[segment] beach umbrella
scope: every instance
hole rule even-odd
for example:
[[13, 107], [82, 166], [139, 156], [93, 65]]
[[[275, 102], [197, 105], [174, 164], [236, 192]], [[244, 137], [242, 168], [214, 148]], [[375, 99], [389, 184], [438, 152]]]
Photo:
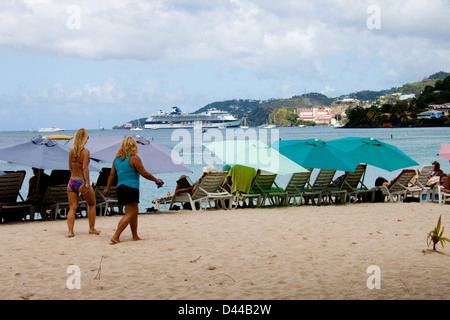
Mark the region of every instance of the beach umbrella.
[[[168, 148], [150, 141], [136, 134], [134, 137], [137, 141], [139, 150], [138, 154], [146, 170], [151, 173], [155, 174], [181, 172], [191, 172], [191, 170], [184, 164], [182, 159], [178, 153]], [[93, 159], [100, 160], [111, 163], [115, 160], [117, 151], [125, 137], [123, 136], [101, 136], [97, 137], [90, 137], [85, 147], [90, 150], [90, 157]]]
[[362, 162], [371, 165], [391, 172], [396, 170], [411, 167], [419, 164], [395, 146], [388, 144], [372, 138], [350, 137], [340, 139], [328, 141], [328, 144], [340, 150], [349, 154], [358, 159]]
[[277, 141], [270, 146], [278, 151], [283, 155], [304, 167], [322, 169], [335, 170], [353, 172], [360, 163], [358, 159], [330, 145], [324, 141], [316, 139], [311, 139], [307, 140], [287, 140]]
[[218, 141], [210, 143], [204, 143], [204, 145], [226, 164], [241, 165], [267, 171], [281, 175], [302, 172], [307, 172], [307, 170], [300, 165], [289, 159], [285, 156], [281, 154], [276, 150], [257, 140], [230, 140], [226, 141]]
[[3, 172], [0, 168], [0, 176], [4, 175], [7, 173]]
[[438, 155], [443, 157], [449, 160], [450, 160], [450, 144], [444, 143], [442, 143], [441, 146], [441, 148], [438, 154]]
[[[9, 162], [17, 164], [46, 170], [69, 170], [69, 149], [66, 147], [48, 138], [45, 138], [41, 136], [37, 136], [32, 139], [14, 142], [6, 142], [0, 143], [0, 159]], [[91, 162], [88, 167], [92, 171], [100, 172], [101, 170], [98, 166]]]

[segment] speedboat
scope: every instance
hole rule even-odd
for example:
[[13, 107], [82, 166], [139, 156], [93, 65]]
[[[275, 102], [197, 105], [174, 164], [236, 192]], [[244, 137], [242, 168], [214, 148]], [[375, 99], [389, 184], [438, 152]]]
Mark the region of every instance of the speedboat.
[[43, 133], [48, 133], [59, 132], [63, 131], [66, 129], [56, 128], [53, 126], [49, 128], [42, 128], [37, 131]]

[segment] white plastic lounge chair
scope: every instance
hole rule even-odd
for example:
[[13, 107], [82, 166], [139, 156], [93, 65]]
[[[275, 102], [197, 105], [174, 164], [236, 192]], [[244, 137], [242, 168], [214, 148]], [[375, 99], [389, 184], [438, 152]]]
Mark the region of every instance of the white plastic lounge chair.
[[437, 198], [438, 203], [441, 204], [446, 204], [447, 200], [449, 200], [450, 198], [450, 190], [444, 188], [443, 186], [439, 185], [435, 185], [432, 189], [431, 193], [431, 197], [432, 201], [435, 201]]
[[384, 186], [375, 187], [373, 190], [381, 190], [384, 196], [387, 196], [388, 200], [393, 202], [398, 201], [404, 198], [409, 194], [419, 193], [419, 198], [420, 200], [423, 190], [420, 188], [408, 185], [411, 181], [417, 174], [416, 170], [412, 169], [404, 169], [390, 184], [388, 187]]
[[427, 183], [434, 170], [434, 166], [430, 165], [428, 166], [424, 166], [420, 171], [418, 175], [416, 180], [413, 185], [419, 188], [422, 188], [424, 193], [426, 194], [426, 200], [428, 201], [432, 200], [431, 196], [433, 192], [433, 188], [429, 186], [427, 186]]
[[[205, 204], [205, 208], [210, 207], [213, 200], [217, 206], [220, 201], [222, 208], [228, 209], [232, 208], [233, 195], [222, 188], [222, 186], [228, 172], [209, 172], [202, 177], [198, 185], [195, 189], [192, 195], [189, 193], [182, 193], [178, 195], [174, 195], [171, 200], [170, 209], [171, 211], [174, 203], [190, 203], [192, 210], [197, 210], [197, 208], [203, 208], [203, 204]], [[198, 203], [199, 207], [196, 207]]]

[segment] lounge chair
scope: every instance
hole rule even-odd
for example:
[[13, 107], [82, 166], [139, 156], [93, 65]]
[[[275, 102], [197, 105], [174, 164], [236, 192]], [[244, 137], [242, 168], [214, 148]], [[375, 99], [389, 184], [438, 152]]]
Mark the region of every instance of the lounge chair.
[[[32, 205], [26, 203], [20, 193], [21, 188], [25, 177], [26, 172], [23, 170], [19, 171], [5, 171], [5, 175], [0, 176], [0, 222], [6, 222], [12, 220], [21, 220], [28, 214], [33, 215]], [[18, 197], [21, 201], [17, 201]]]
[[[46, 191], [41, 204], [40, 209], [40, 213], [43, 220], [49, 219], [56, 219], [59, 215], [59, 217], [63, 218], [67, 216], [67, 212], [69, 208], [69, 203], [67, 191], [67, 184], [58, 184], [60, 185], [49, 186]], [[83, 210], [87, 211], [88, 207], [87, 202], [79, 196], [79, 200], [77, 210], [81, 214]], [[47, 213], [48, 209], [50, 212], [49, 216]]]
[[152, 200], [152, 202], [155, 206], [157, 211], [162, 211], [162, 207], [163, 209], [164, 210], [169, 210], [170, 206], [172, 202], [172, 197], [170, 196], [162, 198]]
[[349, 198], [350, 202], [356, 203], [359, 199], [361, 195], [366, 195], [370, 196], [370, 201], [374, 202], [375, 195], [375, 191], [366, 187], [364, 183], [364, 180], [367, 167], [367, 164], [361, 164], [357, 166], [354, 172], [345, 172], [343, 179], [338, 182], [335, 186], [340, 190], [346, 190]]
[[320, 206], [325, 198], [327, 203], [330, 198], [332, 191], [336, 192], [336, 194], [345, 192], [338, 190], [334, 188], [329, 189], [336, 171], [337, 170], [320, 169], [320, 170], [310, 190], [306, 190], [303, 194], [305, 200], [305, 204], [308, 204], [310, 199], [313, 205], [315, 202], [315, 198], [319, 199], [317, 203]]
[[99, 215], [103, 216], [107, 215], [109, 209], [110, 214], [112, 213], [114, 208], [118, 208], [119, 213], [124, 213], [123, 206], [119, 205], [118, 201], [117, 186], [118, 181], [117, 174], [114, 180], [107, 195], [103, 195], [103, 192], [106, 187], [108, 178], [110, 174], [111, 168], [102, 168], [96, 183], [94, 187], [96, 198], [96, 205], [99, 209]]
[[103, 195], [103, 192], [106, 186], [96, 186], [95, 190], [96, 200], [96, 206], [100, 209], [99, 216], [106, 216], [108, 213], [108, 209], [110, 216], [114, 212], [113, 208], [118, 208], [119, 214], [124, 212], [123, 206], [119, 205], [118, 198], [117, 190], [117, 186], [111, 186], [107, 195]]
[[224, 185], [231, 194], [235, 195], [241, 193], [247, 193], [250, 191], [253, 180], [257, 174], [257, 170], [253, 168], [241, 165], [234, 165], [228, 173]]
[[172, 197], [169, 210], [172, 210], [174, 203], [180, 203], [182, 204], [189, 203], [192, 209], [193, 210], [202, 209], [205, 203], [205, 209], [212, 206], [211, 205], [212, 200], [218, 206], [220, 201], [222, 208], [232, 209], [233, 196], [222, 187], [223, 184], [228, 172], [224, 172], [208, 172], [201, 178], [198, 185], [195, 189], [192, 194], [186, 192]]
[[52, 186], [65, 184], [67, 185], [70, 179], [71, 173], [69, 170], [52, 170], [50, 174], [49, 185]]
[[254, 178], [248, 193], [240, 193], [238, 201], [241, 200], [246, 203], [247, 198], [249, 201], [248, 206], [253, 207], [255, 206], [252, 200], [256, 200], [256, 207], [262, 207], [266, 205], [266, 200], [269, 200], [269, 204], [277, 206], [282, 205], [287, 205], [288, 201], [288, 193], [277, 185], [275, 181], [277, 174], [265, 171], [259, 170]]
[[[443, 188], [445, 187], [438, 184], [433, 187], [431, 193], [431, 201], [435, 201], [437, 200], [439, 204], [446, 204], [447, 200], [449, 200], [450, 198], [450, 190]], [[428, 195], [427, 198], [428, 200]]]
[[426, 200], [428, 201], [432, 200], [431, 196], [433, 192], [433, 187], [427, 186], [427, 183], [434, 170], [434, 166], [430, 165], [431, 166], [424, 166], [420, 171], [415, 182], [412, 184], [415, 186], [423, 189], [423, 193], [427, 194], [426, 195]]
[[373, 190], [381, 190], [383, 195], [387, 197], [389, 201], [394, 201], [392, 202], [398, 201], [404, 198], [409, 194], [419, 193], [419, 198], [420, 200], [423, 190], [420, 188], [409, 185], [411, 181], [417, 174], [416, 170], [412, 169], [405, 169], [387, 186], [381, 186], [373, 188]]
[[291, 177], [285, 189], [284, 189], [288, 194], [288, 204], [299, 205], [303, 204], [303, 196], [304, 192], [311, 190], [310, 180], [311, 174], [313, 170], [312, 168], [305, 168], [309, 171], [306, 172], [294, 173]]
[[[39, 211], [43, 220], [52, 219], [56, 219], [58, 215], [65, 216], [67, 212], [63, 215], [61, 214], [60, 210], [65, 210], [65, 211], [69, 208], [69, 204], [67, 190], [67, 184], [60, 184], [58, 185], [53, 185], [48, 187], [44, 195]], [[46, 211], [50, 210], [49, 215]]]

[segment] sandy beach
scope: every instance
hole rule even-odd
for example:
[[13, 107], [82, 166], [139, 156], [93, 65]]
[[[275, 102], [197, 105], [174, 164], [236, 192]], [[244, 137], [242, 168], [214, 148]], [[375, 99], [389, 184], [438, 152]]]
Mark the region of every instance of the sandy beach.
[[[98, 236], [88, 234], [88, 222], [86, 218], [77, 219], [75, 226], [76, 237], [68, 239], [66, 220], [1, 224], [0, 229], [1, 250], [0, 255], [0, 299], [35, 300], [97, 299], [102, 300], [124, 299], [175, 300], [344, 300], [402, 299], [413, 300], [447, 299], [450, 295], [450, 247], [433, 252], [427, 246], [427, 233], [435, 227], [441, 213], [444, 227], [450, 225], [450, 214], [447, 205], [423, 202], [419, 203], [397, 203], [357, 204], [238, 210], [141, 214], [139, 220], [139, 232], [144, 241], [132, 241], [129, 229], [124, 230], [120, 245], [111, 245], [109, 241], [121, 216], [97, 217], [96, 226], [103, 232]], [[368, 289], [368, 279], [375, 274], [367, 273], [370, 266], [379, 266], [381, 288]], [[71, 289], [67, 279], [73, 280], [77, 274], [80, 287]], [[80, 272], [67, 273], [69, 266], [77, 266]]]

